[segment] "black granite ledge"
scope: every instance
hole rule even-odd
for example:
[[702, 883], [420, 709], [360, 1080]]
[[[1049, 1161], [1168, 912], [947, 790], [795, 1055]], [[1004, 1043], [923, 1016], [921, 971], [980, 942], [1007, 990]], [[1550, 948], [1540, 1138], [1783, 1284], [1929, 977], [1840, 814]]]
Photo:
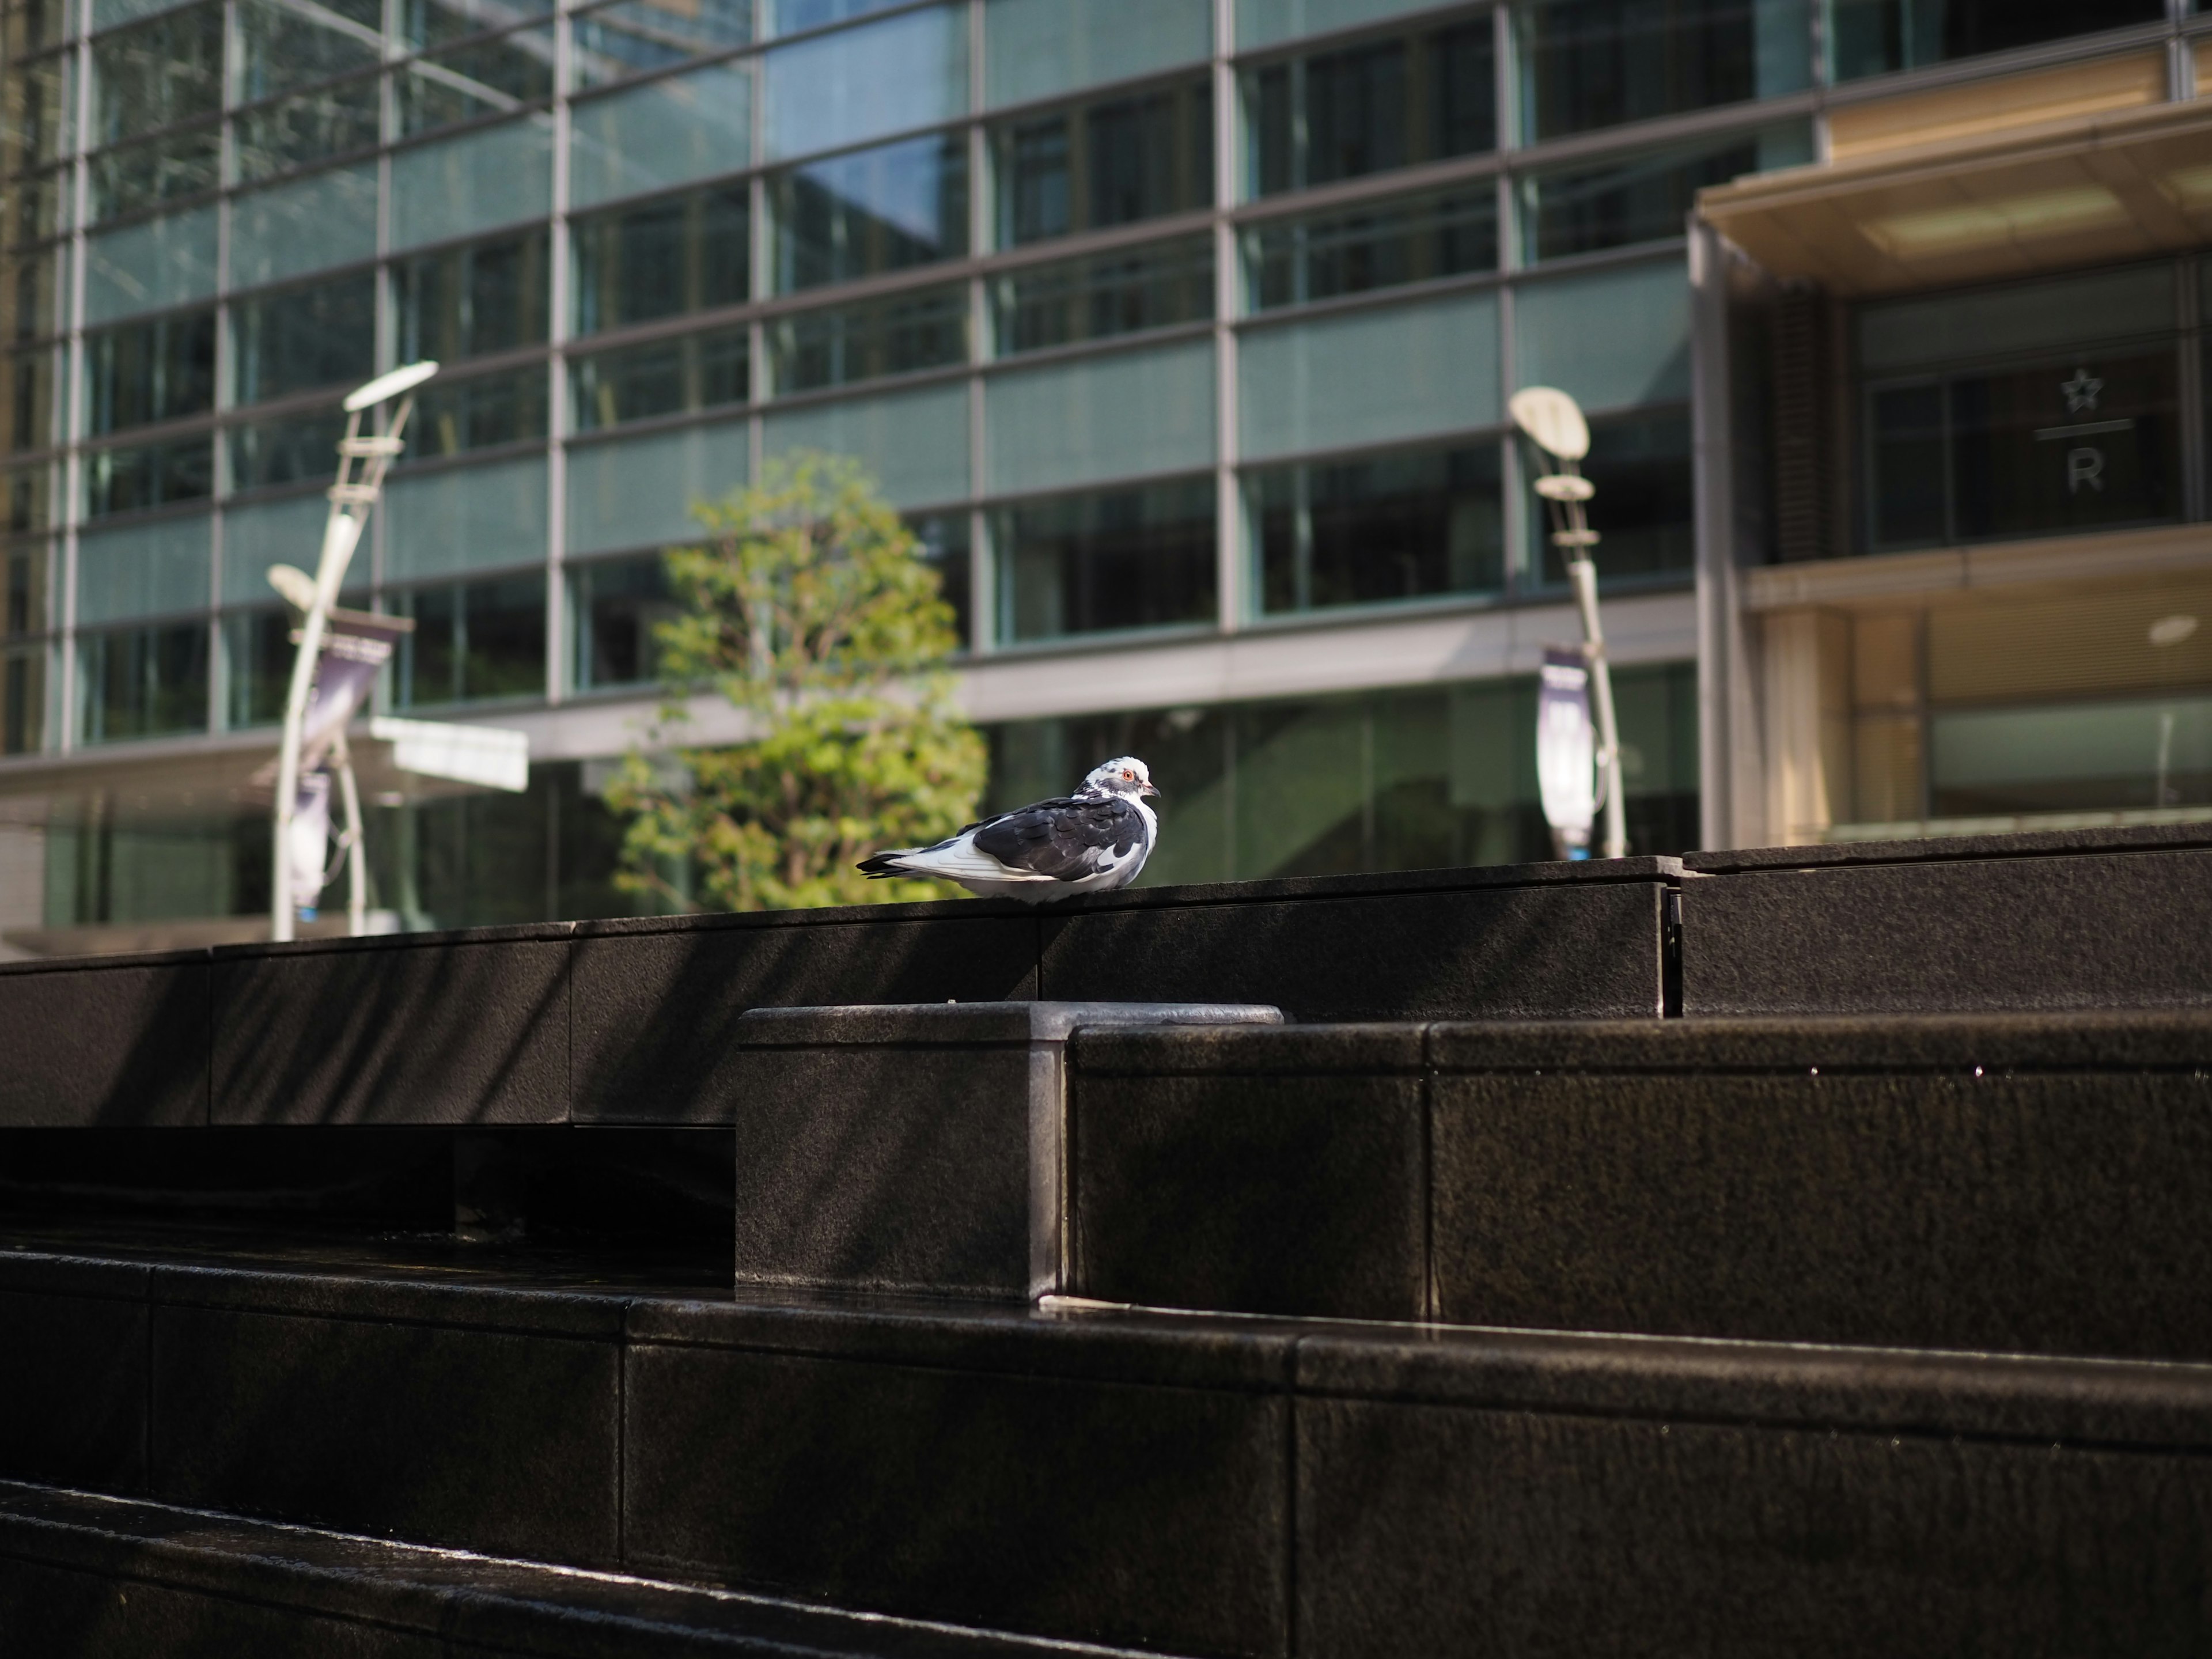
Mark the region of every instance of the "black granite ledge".
[[2194, 823], [1999, 833], [1977, 836], [1693, 852], [1680, 860], [1685, 874], [1720, 875], [1747, 872], [1920, 862], [1951, 862], [2074, 854], [2168, 851], [2212, 848], [2212, 820]]
[[[50, 1605], [32, 1613], [40, 1638], [82, 1636], [72, 1613], [111, 1644], [100, 1651], [139, 1655], [209, 1652], [204, 1638], [226, 1629], [253, 1644], [231, 1652], [302, 1652], [317, 1639], [349, 1656], [386, 1656], [391, 1638], [424, 1644], [397, 1651], [424, 1659], [492, 1650], [554, 1659], [653, 1659], [703, 1653], [890, 1659], [984, 1659], [1068, 1650], [1062, 1643], [845, 1613], [831, 1607], [616, 1574], [583, 1574], [514, 1560], [123, 1498], [0, 1480], [0, 1562], [35, 1564], [101, 1584], [82, 1609]], [[134, 1629], [118, 1613], [112, 1583], [214, 1599], [215, 1606], [160, 1605]], [[8, 1567], [0, 1564], [0, 1599], [7, 1595]], [[37, 1586], [51, 1599], [57, 1584]]]
[[1122, 1030], [1079, 1028], [1069, 1043], [1070, 1060], [1085, 1075], [1169, 1075], [1224, 1073], [1263, 1075], [1407, 1073], [1419, 1071], [1425, 1062], [1425, 1024], [1376, 1022], [1271, 1027], [1157, 1028]]

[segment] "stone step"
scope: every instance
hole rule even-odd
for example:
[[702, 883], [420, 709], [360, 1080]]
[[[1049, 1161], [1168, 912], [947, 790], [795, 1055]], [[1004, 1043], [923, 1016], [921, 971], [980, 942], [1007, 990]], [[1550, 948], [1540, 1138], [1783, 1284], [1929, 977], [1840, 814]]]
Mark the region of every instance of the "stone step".
[[1107, 1302], [1208, 1310], [1711, 1337], [2193, 1360], [2212, 1359], [2212, 1234], [2203, 1223], [2212, 1179], [2212, 1012], [1322, 1027], [1078, 1033], [1070, 1048], [1071, 1286]]
[[[2212, 1367], [1571, 1334], [1144, 1315], [1068, 1305], [737, 1301], [530, 1273], [523, 1258], [433, 1277], [394, 1242], [295, 1249], [42, 1252], [21, 1236], [0, 1262], [0, 1477], [168, 1505], [87, 1526], [86, 1499], [0, 1492], [0, 1607], [117, 1620], [117, 1649], [138, 1654], [203, 1616], [193, 1595], [328, 1621], [374, 1604], [380, 1628], [411, 1636], [434, 1619], [440, 1647], [352, 1650], [230, 1626], [268, 1650], [600, 1651], [529, 1646], [538, 1626], [661, 1614], [577, 1607], [595, 1579], [518, 1611], [550, 1582], [521, 1568], [390, 1553], [374, 1570], [225, 1520], [288, 1522], [522, 1562], [731, 1589], [865, 1613], [1176, 1652], [1277, 1656], [1562, 1652], [2196, 1654], [2212, 1644]], [[243, 1565], [177, 1567], [161, 1546], [172, 1525]], [[774, 1651], [872, 1651], [831, 1624]]]
[[192, 1659], [209, 1655], [343, 1654], [349, 1659], [441, 1659], [488, 1653], [555, 1659], [674, 1659], [691, 1656], [819, 1656], [819, 1659], [1011, 1659], [1066, 1650], [1059, 1644], [868, 1615], [617, 1573], [597, 1573], [123, 1498], [0, 1480], [0, 1626], [10, 1652], [88, 1659]]

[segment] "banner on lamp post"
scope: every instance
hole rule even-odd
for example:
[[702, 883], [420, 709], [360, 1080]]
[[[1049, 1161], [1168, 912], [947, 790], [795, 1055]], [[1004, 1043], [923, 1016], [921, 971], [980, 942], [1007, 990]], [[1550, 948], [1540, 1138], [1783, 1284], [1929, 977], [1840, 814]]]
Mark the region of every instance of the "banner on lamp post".
[[368, 694], [377, 675], [390, 659], [397, 640], [414, 629], [413, 619], [335, 609], [327, 613], [327, 626], [308, 696], [302, 728], [301, 763], [302, 776], [318, 767]]
[[307, 918], [313, 917], [328, 872], [328, 845], [331, 830], [331, 776], [328, 771], [318, 769], [301, 776], [290, 825], [288, 863], [290, 874], [290, 896], [294, 909]]
[[1537, 772], [1541, 807], [1561, 858], [1587, 858], [1592, 826], [1598, 807], [1595, 767], [1597, 744], [1591, 709], [1589, 669], [1583, 651], [1570, 647], [1546, 647], [1540, 673], [1536, 740]]

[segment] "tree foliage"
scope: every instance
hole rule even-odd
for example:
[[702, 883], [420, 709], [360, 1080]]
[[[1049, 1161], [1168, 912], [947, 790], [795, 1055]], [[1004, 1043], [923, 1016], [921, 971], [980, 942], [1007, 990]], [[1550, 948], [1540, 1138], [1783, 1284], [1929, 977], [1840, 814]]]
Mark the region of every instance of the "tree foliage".
[[[686, 908], [748, 910], [944, 896], [948, 890], [927, 880], [867, 881], [853, 866], [872, 851], [938, 840], [972, 818], [987, 768], [982, 739], [954, 707], [945, 662], [956, 644], [952, 613], [909, 531], [850, 459], [805, 453], [768, 463], [759, 481], [697, 511], [708, 539], [664, 556], [678, 614], [655, 628], [665, 694], [659, 742], [686, 719], [686, 702], [709, 686], [743, 712], [753, 738], [733, 747], [680, 749], [673, 767], [633, 750], [605, 795], [611, 807], [630, 817], [619, 883]], [[689, 866], [694, 878], [690, 894], [668, 879], [667, 871]]]

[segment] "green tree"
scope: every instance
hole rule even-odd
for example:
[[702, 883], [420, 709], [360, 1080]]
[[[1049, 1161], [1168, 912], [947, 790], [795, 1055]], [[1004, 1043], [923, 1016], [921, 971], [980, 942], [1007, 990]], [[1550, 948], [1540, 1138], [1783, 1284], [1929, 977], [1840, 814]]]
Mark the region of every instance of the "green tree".
[[[605, 794], [610, 805], [630, 817], [618, 883], [686, 908], [747, 910], [937, 897], [953, 890], [927, 880], [867, 881], [853, 866], [872, 851], [941, 839], [972, 817], [987, 769], [983, 741], [954, 705], [945, 662], [956, 644], [952, 612], [911, 533], [852, 460], [805, 453], [768, 463], [759, 481], [696, 512], [708, 533], [702, 545], [671, 549], [664, 556], [679, 613], [655, 629], [665, 696], [658, 739], [685, 720], [684, 701], [709, 684], [744, 713], [752, 738], [733, 747], [681, 749], [672, 768], [634, 750]], [[694, 890], [684, 894], [665, 872], [689, 865]]]

